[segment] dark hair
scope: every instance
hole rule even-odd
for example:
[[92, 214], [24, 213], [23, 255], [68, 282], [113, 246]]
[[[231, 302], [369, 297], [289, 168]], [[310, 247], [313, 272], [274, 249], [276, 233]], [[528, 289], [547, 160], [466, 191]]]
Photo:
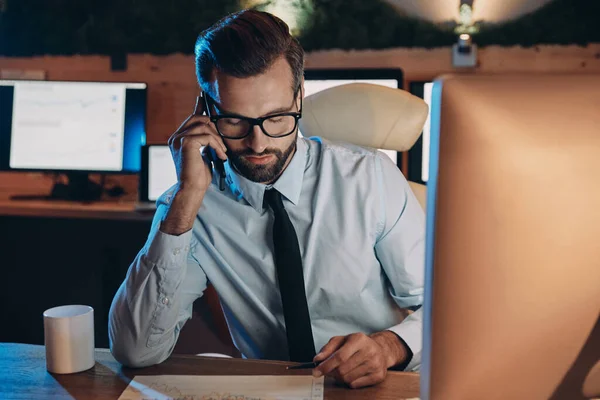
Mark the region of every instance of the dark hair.
[[276, 59], [284, 55], [291, 68], [293, 77], [292, 90], [296, 93], [302, 79], [304, 68], [304, 51], [299, 43], [290, 33], [288, 25], [279, 18], [269, 13], [251, 9], [247, 9], [225, 17], [200, 34], [196, 42], [195, 49], [196, 71], [200, 86], [205, 90], [212, 79], [213, 70], [216, 69], [226, 74], [239, 78], [244, 78], [258, 75], [263, 73], [274, 63]]

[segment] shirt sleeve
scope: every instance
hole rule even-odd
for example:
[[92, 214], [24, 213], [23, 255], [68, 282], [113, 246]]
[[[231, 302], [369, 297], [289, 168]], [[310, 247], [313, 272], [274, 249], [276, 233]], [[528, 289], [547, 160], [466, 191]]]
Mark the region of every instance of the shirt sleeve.
[[109, 335], [111, 352], [117, 361], [129, 367], [143, 367], [159, 363], [168, 358], [174, 347], [182, 327], [191, 316], [193, 302], [201, 296], [207, 285], [207, 279], [199, 264], [193, 257], [194, 243], [191, 230], [178, 236], [165, 234], [158, 229], [168, 209], [168, 204], [159, 202], [147, 242], [135, 258], [113, 300], [109, 314]]
[[[421, 306], [423, 301], [424, 285], [425, 253], [424, 246], [425, 224], [424, 212], [402, 173], [386, 156], [378, 156], [376, 169], [380, 196], [381, 212], [383, 223], [375, 247], [376, 254], [388, 279], [390, 294], [398, 306], [404, 308], [415, 309]], [[388, 329], [400, 336], [410, 349], [413, 355], [405, 370], [417, 370], [420, 366], [422, 346], [422, 310], [418, 309], [399, 324]]]

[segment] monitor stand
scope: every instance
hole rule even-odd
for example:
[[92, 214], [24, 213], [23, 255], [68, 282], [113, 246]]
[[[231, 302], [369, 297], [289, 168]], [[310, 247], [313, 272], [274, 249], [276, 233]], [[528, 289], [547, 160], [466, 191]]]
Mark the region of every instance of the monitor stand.
[[82, 202], [90, 202], [100, 200], [103, 190], [102, 185], [94, 182], [89, 179], [89, 174], [85, 172], [65, 172], [68, 180], [68, 184], [60, 183], [55, 183], [51, 190], [50, 195], [19, 195], [11, 196], [11, 200], [56, 200]]

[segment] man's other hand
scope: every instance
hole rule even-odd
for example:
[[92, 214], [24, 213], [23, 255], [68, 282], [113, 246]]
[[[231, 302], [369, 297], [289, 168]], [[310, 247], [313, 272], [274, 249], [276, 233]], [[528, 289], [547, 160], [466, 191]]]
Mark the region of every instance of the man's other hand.
[[388, 369], [405, 361], [408, 353], [403, 343], [397, 335], [390, 331], [383, 331], [368, 336], [362, 333], [356, 333], [345, 336], [336, 336], [329, 341], [314, 358], [314, 362], [322, 362], [319, 366], [313, 370], [313, 376], [325, 375], [334, 377], [338, 382], [342, 382], [352, 388], [358, 388], [378, 384], [385, 379]]

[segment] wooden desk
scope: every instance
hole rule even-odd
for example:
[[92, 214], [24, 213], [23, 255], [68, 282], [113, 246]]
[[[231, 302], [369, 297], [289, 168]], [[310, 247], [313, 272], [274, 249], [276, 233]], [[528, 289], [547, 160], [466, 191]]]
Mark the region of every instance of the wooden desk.
[[[68, 201], [26, 200], [13, 200], [13, 196], [37, 197], [50, 194], [55, 178], [52, 174], [33, 172], [0, 172], [0, 216], [88, 219], [102, 219], [126, 221], [131, 220], [151, 220], [153, 212], [146, 213], [135, 211], [135, 203], [137, 199], [138, 174], [119, 174], [106, 176], [107, 186], [120, 185], [126, 191], [120, 198], [112, 198], [104, 194], [102, 200], [88, 203]], [[90, 179], [98, 183], [102, 177], [98, 174], [91, 174]]]
[[135, 201], [130, 199], [122, 201], [111, 200], [109, 201], [100, 201], [88, 203], [50, 200], [11, 200], [9, 193], [0, 193], [0, 216], [56, 218], [97, 219], [127, 221], [151, 221], [154, 214], [153, 210], [145, 211], [135, 211]]
[[[78, 400], [97, 399], [117, 399], [135, 375], [271, 375], [306, 374], [306, 371], [288, 371], [283, 367], [288, 364], [283, 362], [231, 359], [222, 359], [191, 356], [173, 356], [162, 364], [142, 369], [131, 369], [120, 367], [107, 349], [96, 349], [96, 367], [82, 373], [67, 375], [56, 375], [48, 373], [45, 366], [45, 350], [43, 346], [0, 343], [0, 399], [74, 399]], [[325, 400], [345, 399], [392, 400], [419, 397], [419, 374], [399, 372], [390, 372], [384, 382], [374, 387], [354, 390], [338, 386], [331, 380], [326, 380]]]

